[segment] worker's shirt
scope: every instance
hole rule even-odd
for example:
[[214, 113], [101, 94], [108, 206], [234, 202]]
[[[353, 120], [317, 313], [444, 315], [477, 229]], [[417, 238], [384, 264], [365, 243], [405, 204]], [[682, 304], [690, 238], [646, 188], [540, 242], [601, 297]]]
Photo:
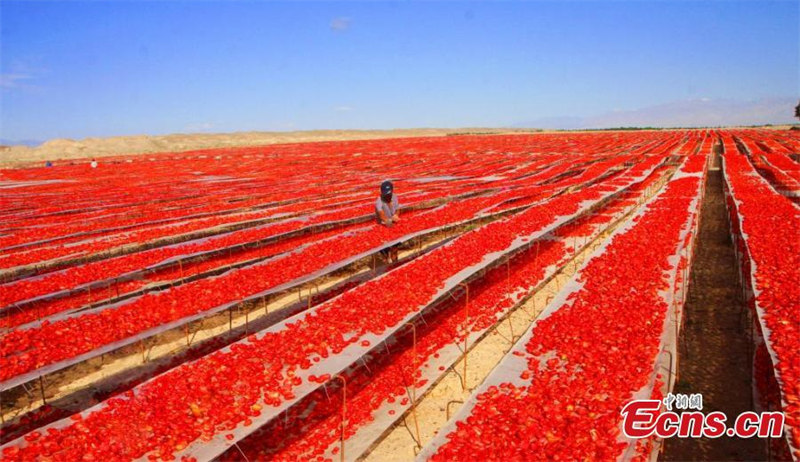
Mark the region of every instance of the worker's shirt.
[[388, 203], [384, 202], [380, 197], [378, 197], [375, 205], [376, 209], [376, 217], [380, 222], [380, 211], [383, 211], [387, 219], [391, 219], [399, 208], [399, 203], [397, 197], [394, 193], [390, 202]]

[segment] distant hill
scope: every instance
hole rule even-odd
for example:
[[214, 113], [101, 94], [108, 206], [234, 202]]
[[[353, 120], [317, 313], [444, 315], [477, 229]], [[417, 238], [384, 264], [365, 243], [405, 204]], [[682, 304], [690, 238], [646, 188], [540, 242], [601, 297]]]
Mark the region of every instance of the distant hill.
[[551, 129], [601, 129], [623, 127], [657, 127], [661, 128], [745, 126], [792, 124], [796, 121], [793, 116], [794, 107], [797, 103], [796, 97], [787, 97], [761, 98], [753, 101], [741, 101], [726, 99], [698, 98], [672, 102], [630, 110], [621, 110], [585, 117], [554, 117], [542, 118], [526, 121], [512, 125], [516, 127], [530, 126]]
[[403, 137], [442, 136], [457, 134], [481, 134], [530, 133], [538, 130], [503, 128], [477, 128], [427, 128], [384, 130], [323, 130], [284, 132], [253, 132], [178, 134], [162, 135], [137, 135], [75, 140], [71, 139], [53, 139], [34, 147], [19, 145], [3, 146], [0, 150], [0, 164], [8, 165], [29, 162], [42, 162], [46, 160], [72, 159], [111, 156], [129, 154], [163, 152], [175, 152], [214, 148], [325, 141], [362, 140]]

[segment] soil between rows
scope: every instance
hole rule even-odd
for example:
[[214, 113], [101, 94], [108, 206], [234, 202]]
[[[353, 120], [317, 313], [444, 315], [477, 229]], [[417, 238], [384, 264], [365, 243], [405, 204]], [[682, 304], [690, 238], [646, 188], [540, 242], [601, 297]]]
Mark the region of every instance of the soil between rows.
[[[703, 202], [698, 242], [684, 314], [685, 326], [682, 333], [678, 381], [673, 392], [686, 394], [699, 393], [703, 395], [703, 414], [721, 410], [727, 415], [729, 424], [742, 412], [753, 410], [752, 395], [752, 353], [751, 342], [745, 329], [746, 309], [741, 300], [741, 289], [724, 198], [722, 173], [721, 169], [709, 169], [706, 185], [706, 194]], [[667, 440], [661, 459], [671, 461], [694, 460], [768, 460], [767, 448], [764, 440], [756, 438], [745, 439], [723, 436], [716, 439], [672, 438]]]

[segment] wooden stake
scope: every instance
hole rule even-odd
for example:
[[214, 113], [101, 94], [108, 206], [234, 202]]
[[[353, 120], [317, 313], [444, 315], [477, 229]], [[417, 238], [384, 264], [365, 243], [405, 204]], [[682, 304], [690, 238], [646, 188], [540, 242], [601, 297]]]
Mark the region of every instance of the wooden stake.
[[341, 424], [340, 449], [340, 461], [344, 462], [345, 458], [345, 441], [346, 419], [346, 409], [347, 387], [346, 380], [341, 374], [337, 374], [333, 379], [337, 378], [341, 380], [343, 385], [342, 394], [342, 401]]
[[[676, 342], [678, 341], [680, 332], [678, 318], [678, 308], [677, 301], [673, 295], [673, 305], [675, 320]], [[675, 380], [677, 383], [678, 377], [678, 361], [679, 359], [676, 355], [675, 362]], [[670, 354], [671, 356], [671, 351]]]
[[469, 286], [465, 283], [460, 283], [459, 285], [465, 288], [465, 310], [464, 330], [465, 328], [464, 337], [464, 356], [463, 371], [462, 386], [465, 391], [467, 388], [467, 372], [468, 354], [467, 345], [469, 333], [468, 321], [469, 317]]
[[145, 363], [146, 361], [145, 347], [144, 340], [140, 340], [139, 345], [140, 343], [140, 349], [142, 357], [142, 363]]
[[411, 379], [411, 398], [412, 414], [414, 418], [415, 427], [418, 445], [421, 445], [420, 433], [418, 420], [416, 410], [416, 373], [419, 367], [416, 347], [417, 343], [416, 326], [412, 323], [406, 323], [406, 325], [410, 325], [412, 329], [413, 341], [412, 346], [413, 366], [414, 366]]
[[40, 387], [42, 402], [46, 405], [47, 403], [45, 395], [45, 388], [44, 384], [43, 377], [41, 374], [38, 379]]

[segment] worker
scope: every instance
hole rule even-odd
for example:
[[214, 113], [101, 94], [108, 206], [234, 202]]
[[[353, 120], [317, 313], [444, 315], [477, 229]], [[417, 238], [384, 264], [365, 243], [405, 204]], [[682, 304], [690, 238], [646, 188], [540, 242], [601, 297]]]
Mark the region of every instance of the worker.
[[97, 159], [92, 159], [90, 164], [91, 168], [97, 168], [98, 164], [99, 163], [95, 160]]
[[[376, 201], [376, 219], [378, 223], [387, 227], [391, 227], [395, 223], [400, 222], [399, 206], [399, 202], [393, 190], [393, 185], [391, 181], [387, 180], [380, 184], [380, 195]], [[388, 248], [381, 250], [381, 254], [388, 260], [395, 262], [398, 260], [398, 251], [399, 243]]]

